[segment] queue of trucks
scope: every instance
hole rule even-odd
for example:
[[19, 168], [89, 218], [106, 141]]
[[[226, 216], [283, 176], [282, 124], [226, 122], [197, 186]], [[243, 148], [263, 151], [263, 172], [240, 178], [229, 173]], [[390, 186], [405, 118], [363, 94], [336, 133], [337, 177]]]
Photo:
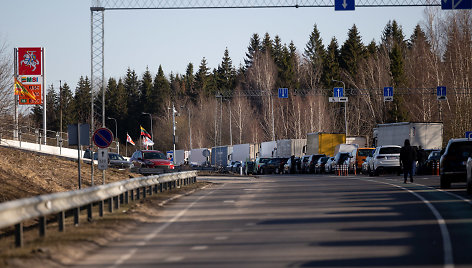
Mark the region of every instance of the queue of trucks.
[[374, 147], [384, 145], [396, 145], [403, 146], [405, 139], [410, 139], [411, 145], [421, 149], [438, 149], [442, 148], [443, 142], [443, 127], [442, 123], [418, 123], [405, 122], [401, 123], [380, 124], [374, 129], [372, 138], [361, 136], [347, 136], [343, 133], [327, 133], [319, 132], [307, 134], [306, 139], [285, 139], [274, 141], [269, 141], [258, 143], [239, 144], [230, 146], [219, 146], [211, 148], [203, 148], [193, 149], [190, 151], [176, 150], [175, 155], [175, 164], [178, 165], [188, 164], [192, 166], [202, 166], [225, 167], [236, 161], [240, 162], [253, 161], [257, 158], [279, 158], [302, 157], [305, 155], [310, 155], [323, 154], [329, 156], [333, 156], [339, 152], [350, 152], [358, 148]]

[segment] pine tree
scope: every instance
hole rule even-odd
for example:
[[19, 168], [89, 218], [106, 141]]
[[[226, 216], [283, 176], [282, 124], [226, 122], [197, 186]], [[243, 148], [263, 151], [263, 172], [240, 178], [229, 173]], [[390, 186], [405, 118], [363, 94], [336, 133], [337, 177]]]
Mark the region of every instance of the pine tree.
[[271, 56], [273, 52], [273, 44], [270, 36], [269, 33], [265, 33], [264, 38], [262, 42], [262, 47], [261, 51], [264, 52], [266, 52], [267, 51]]
[[143, 75], [142, 78], [139, 83], [139, 90], [141, 98], [140, 103], [140, 105], [143, 109], [143, 111], [148, 113], [155, 114], [158, 108], [154, 105], [153, 100], [153, 96], [155, 96], [154, 92], [153, 83], [152, 77], [150, 72], [147, 67], [146, 70]]
[[88, 77], [83, 78], [81, 75], [75, 91], [74, 100], [75, 120], [73, 121], [80, 123], [85, 123], [89, 122], [91, 114], [91, 86]]
[[323, 70], [321, 80], [324, 87], [329, 89], [334, 87], [333, 79], [338, 79], [340, 75], [339, 54], [339, 50], [337, 41], [335, 37], [333, 37], [330, 43], [327, 48], [325, 59], [323, 62]]
[[59, 101], [58, 96], [56, 93], [53, 85], [51, 85], [48, 89], [47, 91], [46, 100], [47, 113], [46, 114], [46, 121], [47, 127], [46, 125], [47, 130], [58, 131], [59, 129], [59, 117], [58, 107]]
[[185, 86], [186, 92], [186, 96], [188, 96], [193, 103], [196, 103], [197, 97], [198, 99], [198, 94], [195, 89], [195, 84], [194, 67], [192, 63], [189, 63], [187, 66], [186, 73], [184, 79]]
[[[58, 106], [59, 111], [59, 115], [62, 108], [62, 133], [67, 131], [67, 126], [70, 124], [74, 124], [74, 112], [75, 114], [74, 107], [74, 98], [69, 86], [66, 82], [61, 86], [60, 90], [59, 107]], [[61, 126], [59, 126], [59, 131], [61, 127]]]
[[205, 58], [204, 57], [201, 61], [199, 68], [195, 76], [195, 91], [199, 93], [197, 94], [202, 94], [205, 96], [209, 96], [208, 87], [210, 73], [209, 72], [209, 68], [207, 67], [207, 63]]
[[[359, 65], [362, 59], [364, 59], [366, 55], [364, 46], [362, 43], [361, 37], [357, 29], [356, 25], [352, 25], [354, 26], [349, 30], [348, 34], [348, 38], [345, 42], [341, 48], [340, 55], [340, 67], [345, 70], [348, 75], [352, 78], [357, 77]], [[348, 83], [346, 83], [346, 87], [348, 87]]]
[[261, 50], [262, 52], [262, 43], [261, 43], [259, 35], [256, 33], [254, 33], [250, 40], [250, 43], [248, 47], [248, 52], [246, 52], [246, 58], [244, 59], [245, 65], [244, 70], [247, 70], [253, 64], [254, 58]]
[[221, 94], [225, 96], [231, 96], [233, 93], [235, 85], [235, 80], [236, 72], [232, 64], [232, 60], [229, 56], [229, 52], [227, 48], [226, 47], [224, 54], [221, 64], [218, 66], [217, 73], [217, 84]]
[[161, 65], [160, 64], [158, 71], [154, 80], [154, 89], [153, 93], [156, 94], [151, 97], [155, 103], [156, 106], [158, 110], [157, 109], [157, 114], [162, 115], [164, 114], [166, 109], [167, 109], [166, 105], [166, 101], [170, 100], [172, 97], [170, 84], [165, 75]]

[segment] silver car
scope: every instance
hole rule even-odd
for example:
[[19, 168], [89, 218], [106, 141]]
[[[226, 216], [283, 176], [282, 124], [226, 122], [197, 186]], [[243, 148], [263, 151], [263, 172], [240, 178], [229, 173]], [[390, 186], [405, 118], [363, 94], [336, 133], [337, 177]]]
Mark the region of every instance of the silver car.
[[369, 176], [378, 176], [381, 172], [386, 171], [394, 171], [399, 174], [401, 172], [400, 161], [400, 154], [401, 146], [395, 145], [384, 145], [376, 148], [371, 159], [369, 168], [370, 168]]

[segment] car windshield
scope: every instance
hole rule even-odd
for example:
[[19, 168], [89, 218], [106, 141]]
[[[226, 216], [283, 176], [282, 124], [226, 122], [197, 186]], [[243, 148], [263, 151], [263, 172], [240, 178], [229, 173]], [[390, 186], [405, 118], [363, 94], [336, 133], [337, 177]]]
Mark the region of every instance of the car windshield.
[[358, 155], [361, 156], [365, 157], [370, 156], [372, 156], [374, 149], [359, 149], [358, 151]]
[[464, 141], [462, 142], [455, 142], [451, 143], [448, 150], [448, 154], [454, 155], [457, 156], [464, 158], [466, 158], [472, 155], [472, 141]]
[[326, 163], [328, 161], [329, 157], [321, 157], [319, 160], [320, 163]]
[[166, 156], [161, 152], [143, 152], [143, 159], [166, 159]]
[[438, 151], [433, 151], [433, 153], [432, 151], [428, 157], [428, 159], [433, 160], [439, 159], [440, 157], [440, 152]]
[[380, 147], [379, 154], [399, 154], [401, 149], [400, 147], [382, 147], [381, 149]]
[[272, 159], [268, 158], [261, 158], [259, 161], [259, 163], [265, 163], [270, 162], [268, 161]]
[[343, 161], [347, 159], [349, 157], [349, 153], [344, 153], [340, 155], [339, 160], [339, 161]]
[[112, 160], [119, 160], [123, 161], [126, 159], [122, 158], [124, 157], [118, 154], [109, 154], [109, 159]]

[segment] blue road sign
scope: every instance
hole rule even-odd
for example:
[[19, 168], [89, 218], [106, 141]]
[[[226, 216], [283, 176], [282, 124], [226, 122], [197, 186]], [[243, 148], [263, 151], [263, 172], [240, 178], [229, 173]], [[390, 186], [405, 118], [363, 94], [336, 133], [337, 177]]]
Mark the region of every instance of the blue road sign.
[[438, 86], [437, 89], [437, 95], [438, 97], [442, 97], [446, 96], [446, 87], [444, 86]]
[[465, 9], [472, 9], [472, 1], [470, 0], [441, 0], [441, 8], [444, 10]]
[[288, 88], [279, 88], [278, 91], [278, 97], [281, 98], [288, 98]]
[[105, 128], [100, 128], [96, 130], [93, 136], [93, 140], [96, 146], [100, 148], [106, 148], [110, 146], [114, 138], [112, 133], [109, 129]]
[[343, 97], [343, 90], [342, 86], [341, 88], [337, 87], [339, 88], [334, 88], [333, 91], [333, 97]]
[[393, 97], [393, 87], [384, 87], [384, 97]]
[[335, 0], [335, 11], [351, 11], [355, 10], [355, 0]]
[[472, 139], [472, 131], [469, 131], [465, 132], [465, 137], [469, 139]]

